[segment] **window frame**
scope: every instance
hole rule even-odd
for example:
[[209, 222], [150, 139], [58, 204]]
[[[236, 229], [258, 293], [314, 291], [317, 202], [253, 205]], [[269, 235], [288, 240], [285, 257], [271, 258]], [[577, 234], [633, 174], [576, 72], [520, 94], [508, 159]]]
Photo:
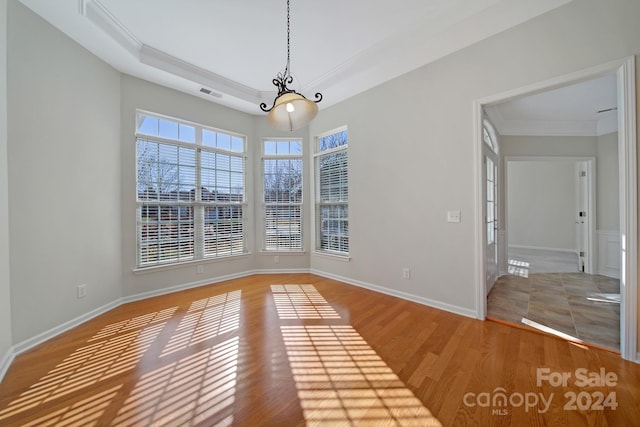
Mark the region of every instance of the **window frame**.
[[[305, 201], [304, 190], [304, 142], [302, 137], [296, 138], [270, 138], [266, 137], [261, 139], [261, 157], [260, 161], [261, 169], [261, 198], [262, 238], [261, 251], [267, 253], [273, 254], [282, 253], [304, 253], [304, 205]], [[265, 185], [265, 162], [268, 160], [300, 160], [300, 188], [301, 193], [299, 202], [269, 202], [266, 200]], [[267, 206], [278, 207], [286, 207], [299, 209], [299, 247], [286, 246], [266, 247], [269, 239], [267, 235]], [[267, 142], [285, 142], [289, 142], [289, 152], [286, 154], [268, 154], [265, 149]], [[293, 141], [300, 144], [300, 154], [291, 153], [290, 145]], [[291, 236], [288, 241], [291, 243]]]
[[[314, 200], [313, 217], [313, 224], [314, 228], [313, 239], [313, 249], [314, 253], [338, 258], [345, 260], [350, 260], [349, 209], [349, 183], [348, 142], [349, 138], [348, 133], [348, 127], [345, 125], [317, 135], [313, 139], [314, 146], [312, 163], [313, 195]], [[346, 160], [346, 200], [341, 200], [333, 202], [320, 200], [321, 196], [321, 183], [319, 162], [321, 158], [341, 152], [345, 152]], [[323, 221], [321, 209], [328, 206], [333, 206], [345, 208], [347, 213], [346, 218], [342, 217], [337, 219], [346, 223], [346, 234], [339, 236], [341, 238], [346, 238], [347, 251], [342, 251], [323, 247]], [[333, 135], [338, 134], [346, 131], [347, 134], [345, 143], [339, 146], [323, 150], [320, 149], [320, 143], [321, 139]], [[338, 246], [342, 246], [341, 242]]]
[[493, 125], [488, 119], [484, 118], [482, 122], [483, 141], [490, 150], [495, 154], [499, 154], [499, 148], [498, 143], [497, 134]]
[[497, 166], [491, 157], [486, 156], [485, 170], [486, 178], [486, 183], [485, 181], [487, 195], [486, 198], [486, 221], [487, 233], [486, 244], [488, 245], [496, 243], [497, 239], [497, 175]]
[[[247, 166], [247, 137], [241, 134], [143, 110], [136, 110], [135, 155], [136, 245], [136, 270], [141, 271], [161, 267], [181, 266], [189, 263], [211, 261], [249, 254], [247, 237], [248, 227]], [[159, 151], [163, 145], [193, 151], [194, 158], [193, 167], [194, 171], [193, 194], [187, 200], [179, 193], [175, 199], [163, 200], [161, 195], [154, 199], [145, 199], [140, 197], [139, 167], [141, 163], [139, 149], [145, 142], [149, 144], [157, 144]], [[152, 260], [144, 259], [143, 252], [145, 226], [149, 226], [153, 221], [143, 220], [143, 210], [154, 209], [156, 206], [159, 211], [163, 207], [178, 209], [178, 217], [182, 216], [182, 209], [192, 210], [190, 215], [192, 223], [189, 235], [193, 247], [191, 256], [167, 258], [159, 256]], [[159, 130], [161, 121], [170, 122], [179, 127], [193, 128], [194, 135], [189, 141], [171, 138], [160, 136], [160, 129], [157, 134], [146, 133], [141, 129], [143, 121], [147, 117], [158, 120]], [[221, 171], [229, 174], [227, 201], [216, 196], [214, 201], [208, 198], [203, 199], [203, 188], [210, 187], [217, 194], [222, 194], [216, 191], [222, 187], [217, 184], [205, 184], [206, 170], [216, 176]], [[206, 131], [221, 135], [228, 140], [228, 148], [205, 145], [203, 136]], [[229, 218], [220, 218], [216, 215], [210, 224], [215, 224], [215, 234], [208, 234], [206, 226], [210, 225], [204, 214], [212, 209], [216, 212], [227, 212]], [[224, 223], [228, 223], [229, 233], [228, 237], [229, 253], [217, 251], [222, 241], [219, 227]], [[217, 156], [228, 157], [229, 165], [228, 170], [218, 167]], [[216, 159], [214, 167], [203, 163], [209, 155]], [[177, 241], [179, 246], [180, 239], [169, 238], [165, 241], [170, 245]], [[166, 163], [159, 156], [150, 163]], [[163, 220], [158, 213], [157, 226], [159, 230]], [[242, 241], [240, 251], [234, 248], [237, 244], [236, 240]], [[160, 251], [161, 232], [158, 231], [158, 251]], [[241, 174], [240, 182], [232, 178], [239, 173]], [[238, 225], [241, 231], [240, 239], [236, 238]], [[234, 188], [241, 188], [237, 194], [230, 191]], [[169, 185], [181, 185], [179, 179]], [[215, 252], [208, 252], [207, 247], [214, 248]], [[240, 141], [241, 151], [236, 150]], [[240, 171], [236, 170], [238, 165], [240, 161]], [[233, 201], [234, 195], [240, 200]]]
[[489, 119], [485, 117], [482, 121], [482, 129], [484, 146], [490, 154], [484, 154], [485, 162], [484, 160], [485, 191], [486, 195], [485, 200], [485, 216], [486, 238], [485, 245], [497, 244], [498, 216], [498, 190], [497, 186], [498, 178], [498, 165], [497, 165], [499, 150], [499, 142], [495, 128]]

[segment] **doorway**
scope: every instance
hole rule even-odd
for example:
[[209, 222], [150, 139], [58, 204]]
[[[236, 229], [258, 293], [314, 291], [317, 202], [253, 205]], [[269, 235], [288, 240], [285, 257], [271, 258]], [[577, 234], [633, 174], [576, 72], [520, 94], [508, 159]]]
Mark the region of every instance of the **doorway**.
[[[637, 195], [637, 169], [635, 127], [635, 58], [631, 57], [501, 94], [477, 100], [475, 104], [476, 127], [478, 131], [476, 140], [477, 178], [477, 252], [479, 261], [477, 265], [477, 316], [482, 319], [486, 318], [487, 272], [486, 221], [484, 215], [486, 201], [484, 196], [485, 172], [481, 133], [483, 109], [489, 106], [514, 99], [525, 95], [529, 95], [600, 77], [609, 74], [615, 74], [617, 82], [618, 143], [619, 163], [619, 192], [620, 246], [619, 250], [620, 262], [620, 349], [622, 357], [629, 360], [636, 360], [637, 338], [637, 213], [636, 205]], [[501, 266], [501, 273], [507, 270], [506, 263]], [[585, 261], [585, 269], [589, 267]]]
[[[597, 158], [545, 157], [523, 157], [505, 157], [506, 208], [508, 245], [508, 273], [499, 279], [487, 297], [487, 317], [491, 319], [534, 328], [573, 341], [579, 341], [615, 351], [620, 349], [620, 313], [619, 300], [605, 299], [605, 295], [619, 295], [619, 278], [607, 277], [592, 271], [591, 237], [594, 233], [597, 201], [595, 167]], [[509, 150], [509, 137], [504, 137], [504, 152]], [[562, 143], [563, 137], [551, 137], [555, 142]], [[597, 137], [583, 138], [587, 144]]]
[[[596, 223], [596, 157], [534, 156], [505, 156], [504, 160], [505, 174], [504, 182], [505, 206], [504, 211], [508, 258], [506, 273], [511, 273], [517, 268], [525, 268], [536, 273], [562, 273], [580, 272], [590, 274], [598, 273], [594, 267]], [[536, 258], [535, 268], [521, 264], [532, 257]], [[593, 138], [585, 138], [586, 142], [592, 142]], [[505, 137], [507, 143], [511, 140]]]

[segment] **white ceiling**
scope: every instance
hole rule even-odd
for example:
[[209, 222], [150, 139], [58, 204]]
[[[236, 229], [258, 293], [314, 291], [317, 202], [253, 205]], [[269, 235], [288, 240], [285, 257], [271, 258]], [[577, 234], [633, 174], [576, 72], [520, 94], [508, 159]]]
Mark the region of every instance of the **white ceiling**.
[[598, 78], [535, 94], [521, 97], [485, 108], [488, 116], [501, 135], [573, 136], [594, 136], [609, 133], [617, 130], [617, 82], [615, 74], [610, 74]]
[[[259, 102], [272, 103], [276, 88], [270, 82], [286, 63], [286, 0], [19, 0], [24, 4], [87, 49], [120, 71], [246, 112], [260, 115]], [[564, 0], [291, 0], [291, 70], [295, 79], [293, 87], [308, 97], [319, 91], [325, 96], [319, 108], [326, 107], [569, 2]], [[202, 87], [213, 90], [213, 96], [200, 93]]]

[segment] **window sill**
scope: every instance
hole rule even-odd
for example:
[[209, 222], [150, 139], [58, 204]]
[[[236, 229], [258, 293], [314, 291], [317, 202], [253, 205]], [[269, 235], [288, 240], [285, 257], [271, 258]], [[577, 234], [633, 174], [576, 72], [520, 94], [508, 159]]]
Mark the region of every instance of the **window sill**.
[[206, 264], [222, 262], [244, 258], [246, 258], [252, 254], [248, 253], [242, 253], [244, 254], [233, 255], [225, 257], [215, 258], [207, 258], [179, 263], [165, 264], [146, 267], [141, 267], [135, 268], [131, 271], [136, 275], [159, 272], [161, 271], [192, 267]]
[[346, 255], [342, 255], [334, 253], [328, 252], [314, 251], [313, 254], [321, 257], [346, 262], [350, 262], [351, 258], [348, 254]]
[[307, 251], [284, 251], [272, 250], [274, 251], [266, 250], [262, 250], [258, 253], [261, 255], [266, 256], [274, 255], [283, 256], [291, 255], [292, 256], [298, 256], [305, 255]]

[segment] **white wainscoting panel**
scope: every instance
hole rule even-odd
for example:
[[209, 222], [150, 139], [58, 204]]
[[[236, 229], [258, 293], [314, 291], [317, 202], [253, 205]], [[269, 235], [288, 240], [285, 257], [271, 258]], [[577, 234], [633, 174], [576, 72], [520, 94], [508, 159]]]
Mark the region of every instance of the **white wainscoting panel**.
[[621, 251], [620, 233], [617, 231], [597, 230], [597, 245], [598, 249], [597, 258], [597, 273], [605, 276], [620, 279], [620, 265], [621, 261], [620, 257]]

